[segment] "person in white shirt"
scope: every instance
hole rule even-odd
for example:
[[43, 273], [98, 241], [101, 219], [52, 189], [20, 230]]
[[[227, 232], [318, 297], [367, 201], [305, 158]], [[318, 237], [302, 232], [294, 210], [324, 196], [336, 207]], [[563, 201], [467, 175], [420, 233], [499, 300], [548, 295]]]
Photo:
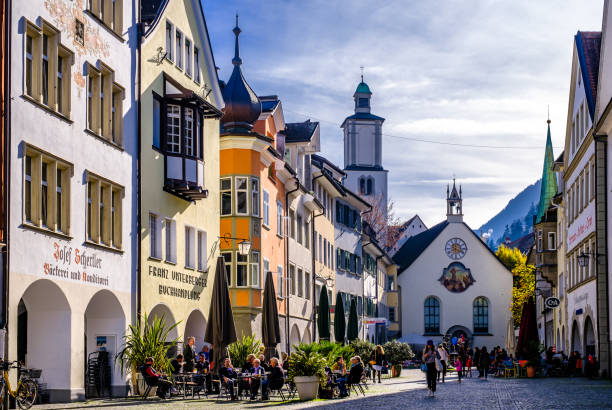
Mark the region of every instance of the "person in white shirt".
[[442, 365], [442, 371], [438, 372], [437, 379], [439, 383], [440, 380], [440, 375], [442, 375], [442, 383], [444, 383], [447, 369], [448, 357], [448, 353], [446, 349], [445, 344], [439, 344], [438, 348], [438, 352], [440, 356], [440, 361]]

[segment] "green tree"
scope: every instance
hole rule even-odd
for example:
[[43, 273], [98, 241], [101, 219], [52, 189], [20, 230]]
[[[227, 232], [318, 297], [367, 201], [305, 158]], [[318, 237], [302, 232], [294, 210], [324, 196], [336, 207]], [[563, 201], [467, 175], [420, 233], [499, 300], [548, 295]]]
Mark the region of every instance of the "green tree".
[[507, 268], [513, 273], [512, 303], [510, 307], [514, 322], [515, 327], [519, 327], [524, 302], [531, 296], [533, 296], [535, 291], [535, 276], [534, 272], [535, 268], [533, 265], [528, 265], [526, 257], [516, 248], [508, 248], [502, 244], [496, 252], [496, 255]]

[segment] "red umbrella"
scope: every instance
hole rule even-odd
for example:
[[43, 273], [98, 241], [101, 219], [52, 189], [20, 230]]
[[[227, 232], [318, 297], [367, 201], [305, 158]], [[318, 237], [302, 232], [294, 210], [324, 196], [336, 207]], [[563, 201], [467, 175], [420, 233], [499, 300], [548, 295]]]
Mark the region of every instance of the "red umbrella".
[[517, 347], [517, 353], [519, 357], [526, 354], [530, 342], [534, 341], [539, 343], [539, 339], [536, 320], [536, 308], [532, 297], [523, 305], [521, 322], [519, 332], [519, 337]]

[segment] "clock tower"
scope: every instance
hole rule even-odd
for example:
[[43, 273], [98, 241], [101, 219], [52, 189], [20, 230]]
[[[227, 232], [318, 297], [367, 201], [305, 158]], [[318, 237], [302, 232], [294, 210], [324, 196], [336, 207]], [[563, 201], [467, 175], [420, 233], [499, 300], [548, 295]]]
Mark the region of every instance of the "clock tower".
[[463, 222], [462, 194], [461, 185], [457, 191], [455, 179], [453, 177], [453, 184], [452, 191], [447, 184], [447, 221], [452, 223], [453, 222]]
[[344, 132], [344, 171], [348, 174], [344, 183], [348, 188], [362, 196], [372, 204], [379, 204], [386, 215], [387, 203], [387, 185], [388, 171], [382, 167], [382, 125], [385, 119], [371, 113], [371, 101], [372, 93], [368, 85], [363, 80], [363, 74], [353, 96], [354, 100], [354, 114], [346, 118], [341, 126]]

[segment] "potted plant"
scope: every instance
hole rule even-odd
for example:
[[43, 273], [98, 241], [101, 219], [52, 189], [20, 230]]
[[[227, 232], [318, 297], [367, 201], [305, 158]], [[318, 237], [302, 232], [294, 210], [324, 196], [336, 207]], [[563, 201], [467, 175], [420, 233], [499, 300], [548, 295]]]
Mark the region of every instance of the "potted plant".
[[295, 352], [290, 355], [289, 364], [288, 378], [294, 382], [301, 400], [311, 400], [316, 398], [319, 386], [325, 378], [324, 368], [326, 363], [325, 359], [321, 354], [310, 349], [304, 349], [302, 345], [297, 345]]
[[536, 369], [540, 362], [540, 355], [544, 350], [544, 346], [537, 341], [532, 341], [528, 343], [526, 351], [526, 357], [527, 361], [526, 366], [527, 377], [531, 378], [535, 377], [536, 373]]
[[412, 359], [414, 355], [409, 344], [400, 342], [396, 340], [387, 342], [383, 346], [386, 360], [391, 364], [391, 371], [392, 377], [399, 377], [401, 373], [402, 368], [402, 364], [404, 361]]
[[140, 394], [138, 383], [140, 376], [139, 368], [144, 364], [147, 357], [153, 357], [155, 368], [160, 371], [171, 373], [171, 363], [167, 356], [168, 351], [176, 345], [178, 339], [169, 340], [171, 332], [177, 327], [178, 323], [169, 326], [166, 325], [164, 315], [160, 318], [156, 316], [151, 324], [149, 323], [146, 313], [134, 324], [129, 325], [127, 334], [123, 337], [123, 346], [119, 352], [115, 355], [115, 361], [119, 363], [122, 374], [127, 368], [131, 372], [132, 394]]

